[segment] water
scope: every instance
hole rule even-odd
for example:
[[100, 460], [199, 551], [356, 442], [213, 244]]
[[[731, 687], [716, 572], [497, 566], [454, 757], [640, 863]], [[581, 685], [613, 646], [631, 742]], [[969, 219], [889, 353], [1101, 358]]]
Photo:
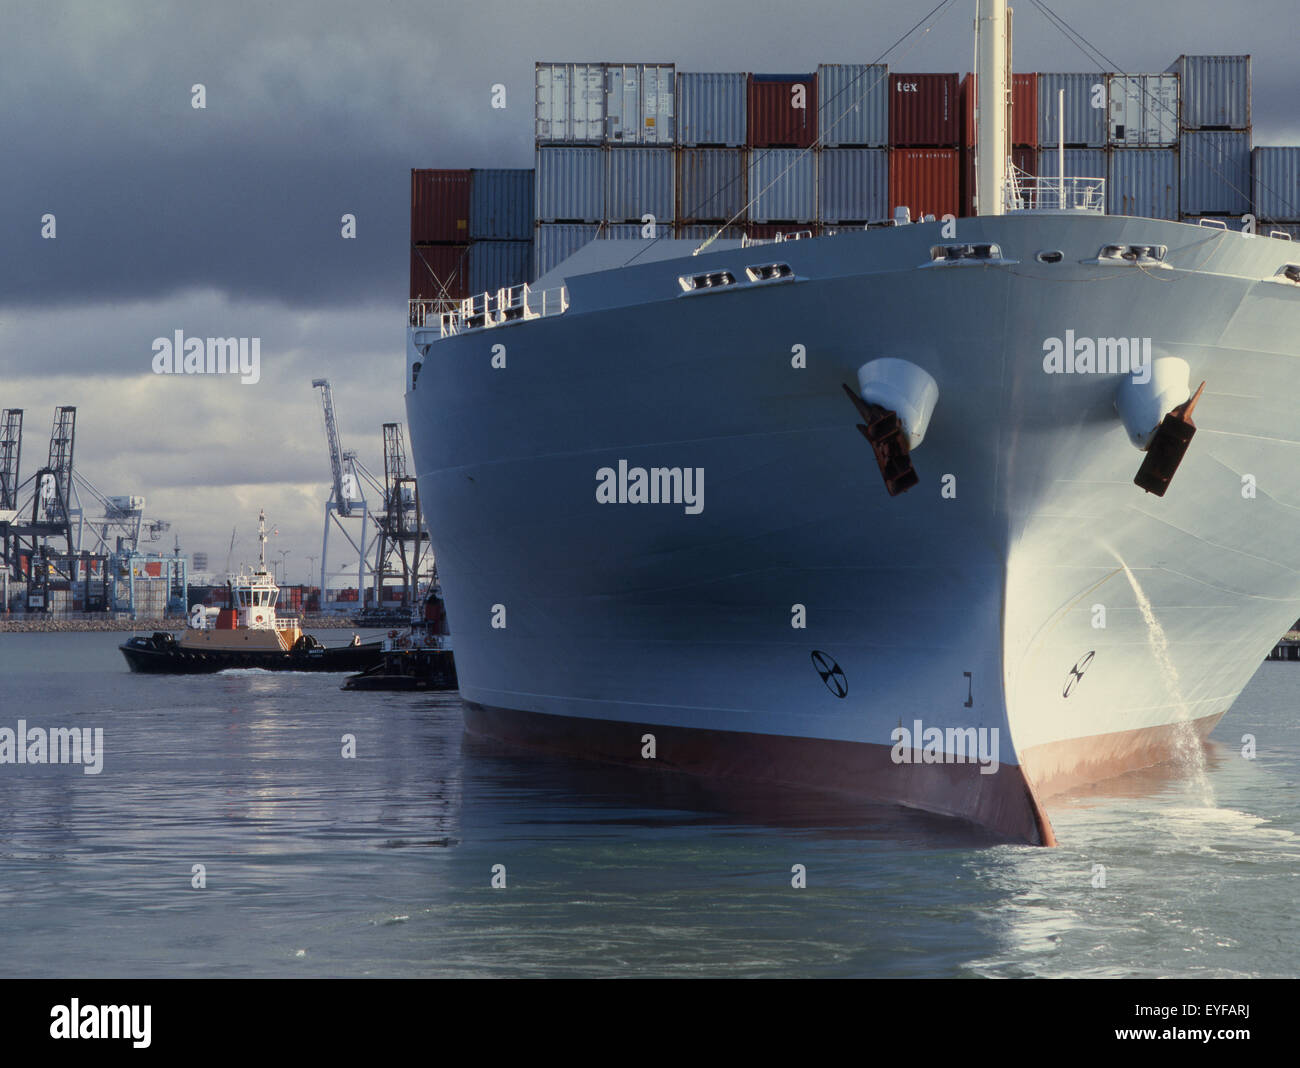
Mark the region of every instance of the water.
[[[339, 676], [245, 672], [198, 678], [130, 676], [110, 634], [0, 635], [0, 725], [103, 726], [105, 766], [97, 777], [72, 766], [0, 766], [0, 975], [21, 977], [294, 976], [868, 976], [1295, 977], [1300, 969], [1300, 790], [1299, 664], [1265, 663], [1217, 730], [1204, 755], [1212, 807], [1188, 772], [1153, 768], [1049, 803], [1060, 849], [993, 844], [963, 824], [877, 805], [851, 808], [808, 794], [757, 789], [717, 794], [715, 785], [516, 752], [463, 737], [456, 696], [342, 693]], [[1242, 759], [1239, 738], [1249, 732], [1257, 738], [1257, 760]], [[356, 736], [356, 759], [340, 757], [344, 733]], [[791, 888], [795, 864], [806, 866], [807, 889]], [[192, 888], [194, 864], [206, 865], [206, 888]], [[505, 865], [505, 889], [492, 889], [493, 865]]]

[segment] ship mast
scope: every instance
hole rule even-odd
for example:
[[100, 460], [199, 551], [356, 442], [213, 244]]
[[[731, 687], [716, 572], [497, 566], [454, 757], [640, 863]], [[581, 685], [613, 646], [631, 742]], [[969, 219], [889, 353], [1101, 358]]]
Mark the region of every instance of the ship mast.
[[260, 545], [260, 573], [265, 574], [266, 570], [265, 549], [268, 538], [265, 529], [265, 515], [264, 510], [259, 510], [259, 529], [258, 534]]
[[1005, 210], [1005, 187], [1007, 175], [1008, 140], [1007, 101], [1011, 53], [1007, 1], [1003, 0], [977, 0], [976, 39], [977, 73], [976, 189], [976, 213], [980, 215], [1002, 215]]

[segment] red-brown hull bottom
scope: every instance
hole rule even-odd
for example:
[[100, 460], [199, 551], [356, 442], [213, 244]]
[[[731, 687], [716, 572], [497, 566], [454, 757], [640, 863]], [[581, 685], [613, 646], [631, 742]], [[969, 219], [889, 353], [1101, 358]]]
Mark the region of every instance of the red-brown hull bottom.
[[[649, 766], [704, 776], [797, 785], [848, 793], [867, 800], [896, 803], [971, 821], [1013, 841], [1054, 846], [1057, 840], [1033, 790], [1017, 766], [1003, 764], [993, 774], [982, 774], [979, 764], [896, 764], [891, 758], [891, 747], [866, 743], [628, 723], [509, 710], [465, 702], [466, 728], [472, 733], [526, 747], [633, 766]], [[642, 757], [644, 734], [654, 735], [655, 759]]]
[[1225, 713], [1220, 712], [1197, 720], [1050, 743], [1031, 747], [1018, 754], [1021, 764], [1040, 797], [1047, 797], [1138, 769], [1177, 759], [1182, 755], [1196, 752]]

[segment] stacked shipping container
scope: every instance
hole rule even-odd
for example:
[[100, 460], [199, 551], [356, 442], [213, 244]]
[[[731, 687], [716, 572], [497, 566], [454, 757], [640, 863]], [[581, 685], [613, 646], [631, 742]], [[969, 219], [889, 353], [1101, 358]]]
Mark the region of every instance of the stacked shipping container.
[[470, 206], [469, 291], [473, 293], [492, 291], [525, 283], [531, 278], [533, 265], [534, 171], [525, 169], [477, 169], [472, 172]]
[[1180, 187], [1180, 216], [1189, 220], [1202, 216], [1241, 216], [1251, 211], [1250, 56], [1182, 55], [1168, 69], [1182, 83], [1179, 113]]
[[840, 225], [862, 225], [889, 215], [890, 80], [887, 66], [879, 64], [833, 64], [818, 67], [819, 129], [822, 139], [818, 162], [817, 221]]
[[961, 214], [961, 122], [958, 79], [955, 74], [894, 74], [889, 77], [890, 152], [889, 171], [889, 215], [900, 207], [907, 207], [915, 221], [930, 213], [938, 218], [945, 214]]
[[455, 301], [474, 293], [518, 284], [527, 280], [531, 267], [531, 244], [533, 224], [533, 171], [524, 170], [416, 170], [412, 171], [410, 290], [411, 299]]
[[[637, 235], [672, 236], [678, 205], [677, 75], [673, 64], [568, 64], [540, 63], [536, 65], [535, 133], [536, 145], [533, 277], [538, 277], [598, 233], [627, 235], [635, 222]], [[689, 126], [692, 131], [725, 138], [735, 132], [706, 110], [712, 100], [690, 100]]]
[[1176, 74], [1115, 74], [1107, 78], [1108, 138], [1111, 152], [1107, 177], [1107, 210], [1109, 214], [1178, 219], [1180, 178], [1179, 155], [1179, 79]]
[[1254, 213], [1262, 223], [1300, 223], [1300, 147], [1258, 147], [1252, 153], [1253, 191]]
[[413, 169], [411, 173], [411, 230], [410, 295], [412, 299], [460, 299], [468, 294], [468, 260], [471, 172], [466, 170]]
[[[890, 74], [884, 65], [826, 64], [809, 74], [679, 73], [669, 64], [541, 64], [537, 65], [534, 276], [549, 269], [586, 241], [599, 236], [645, 236], [652, 215], [654, 236], [704, 237], [731, 223], [733, 236], [860, 225], [906, 206], [914, 218], [972, 212], [975, 79], [948, 74]], [[1250, 167], [1249, 56], [1183, 56], [1163, 74], [1029, 73], [1013, 75], [1011, 129], [1014, 165], [1028, 174], [1056, 175], [1058, 143], [1065, 143], [1067, 174], [1108, 179], [1108, 210], [1113, 213], [1168, 218], [1243, 214], [1253, 206], [1269, 219], [1300, 222], [1296, 170], [1300, 155], [1260, 151]], [[1064, 91], [1064, 120], [1058, 119], [1057, 92]]]

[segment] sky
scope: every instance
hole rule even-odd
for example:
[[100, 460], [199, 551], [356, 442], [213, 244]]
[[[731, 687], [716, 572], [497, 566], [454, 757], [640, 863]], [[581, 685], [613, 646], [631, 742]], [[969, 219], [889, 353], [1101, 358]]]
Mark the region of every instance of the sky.
[[[3, 0], [0, 20], [0, 406], [25, 409], [24, 474], [43, 463], [55, 406], [78, 406], [76, 469], [105, 495], [145, 495], [148, 515], [173, 524], [156, 549], [209, 552], [213, 567], [223, 570], [234, 530], [233, 566], [254, 558], [259, 507], [279, 533], [269, 547], [291, 582], [303, 582], [319, 549], [331, 474], [315, 377], [331, 380], [343, 446], [382, 476], [382, 422], [404, 420], [403, 388], [411, 167], [531, 167], [533, 64], [537, 61], [671, 62], [680, 70], [810, 71], [821, 62], [874, 62], [940, 1], [806, 0], [791, 4], [682, 0], [627, 6], [596, 0], [557, 3], [273, 2], [172, 3], [112, 0], [82, 3]], [[1294, 0], [1054, 0], [1048, 5], [1122, 71], [1162, 71], [1181, 53], [1252, 53], [1255, 144], [1300, 144], [1300, 79], [1294, 57], [1300, 11]], [[184, 335], [260, 338], [260, 379], [153, 373], [154, 339]], [[899, 71], [968, 71], [975, 0], [955, 0], [927, 32], [915, 34], [885, 58]], [[1101, 70], [1028, 0], [1015, 15], [1015, 70]], [[331, 571], [355, 567], [331, 537]], [[342, 238], [343, 215], [355, 215], [356, 238]], [[506, 86], [506, 108], [492, 107], [492, 88]], [[203, 85], [205, 108], [194, 108], [193, 86]]]

